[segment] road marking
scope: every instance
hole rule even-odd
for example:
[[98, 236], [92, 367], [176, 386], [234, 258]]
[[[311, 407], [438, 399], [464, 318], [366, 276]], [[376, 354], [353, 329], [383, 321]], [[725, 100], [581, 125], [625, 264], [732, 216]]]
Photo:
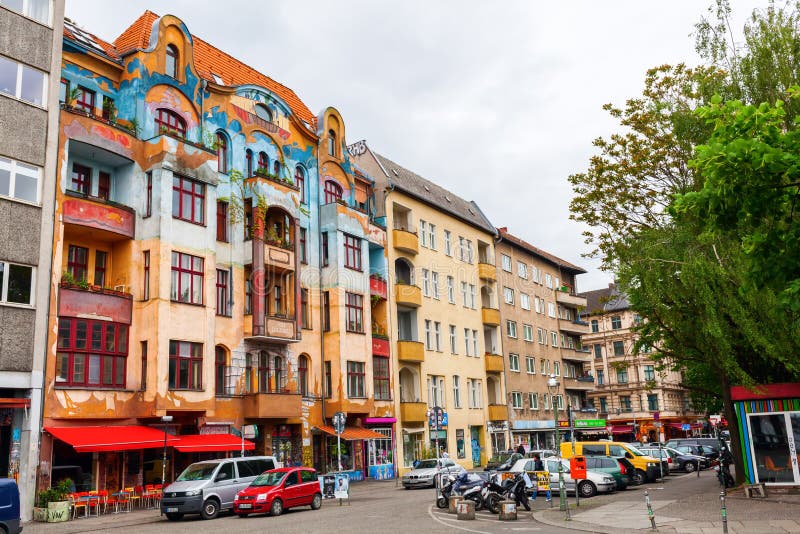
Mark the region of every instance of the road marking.
[[433, 509], [434, 505], [430, 505], [428, 511], [429, 514], [432, 519], [438, 522], [442, 525], [451, 528], [455, 528], [461, 530], [478, 534], [492, 534], [484, 531], [475, 530], [445, 522], [434, 514]]

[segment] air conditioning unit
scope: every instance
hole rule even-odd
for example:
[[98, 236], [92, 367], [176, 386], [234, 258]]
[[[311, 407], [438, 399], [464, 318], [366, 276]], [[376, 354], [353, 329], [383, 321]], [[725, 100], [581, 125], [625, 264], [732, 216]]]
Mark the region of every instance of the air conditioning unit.
[[127, 291], [127, 286], [125, 285], [116, 285], [115, 287], [114, 285], [114, 290], [118, 292], [122, 292], [126, 293]]

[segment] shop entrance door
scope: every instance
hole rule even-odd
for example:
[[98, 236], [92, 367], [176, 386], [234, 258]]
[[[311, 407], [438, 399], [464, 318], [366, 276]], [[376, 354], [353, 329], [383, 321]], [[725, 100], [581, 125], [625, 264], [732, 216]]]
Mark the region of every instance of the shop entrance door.
[[798, 453], [797, 448], [800, 443], [800, 412], [779, 412], [771, 413], [749, 414], [748, 422], [751, 439], [751, 455], [757, 482], [778, 485], [794, 485], [800, 483], [800, 470], [798, 464]]
[[481, 427], [472, 426], [474, 427], [470, 427], [471, 442], [472, 456], [473, 466], [477, 467], [481, 465], [481, 449], [482, 449], [480, 437], [480, 433]]

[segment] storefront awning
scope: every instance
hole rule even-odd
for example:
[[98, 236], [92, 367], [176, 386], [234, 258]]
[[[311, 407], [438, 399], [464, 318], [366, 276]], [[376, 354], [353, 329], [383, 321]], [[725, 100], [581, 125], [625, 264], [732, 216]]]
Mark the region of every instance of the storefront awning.
[[[388, 439], [385, 435], [375, 432], [371, 430], [358, 427], [354, 427], [346, 426], [341, 436], [341, 439], [348, 440]], [[329, 435], [336, 436], [336, 433], [333, 426], [329, 426], [317, 426], [316, 429]]]
[[611, 432], [613, 434], [618, 434], [633, 433], [634, 429], [632, 425], [621, 425], [617, 426], [613, 426]]
[[0, 408], [29, 408], [31, 403], [31, 398], [0, 398]]
[[[79, 453], [94, 452], [133, 450], [163, 447], [165, 442], [165, 432], [155, 428], [133, 425], [127, 426], [87, 426], [65, 427], [44, 427], [46, 431], [56, 438], [69, 444]], [[167, 435], [166, 444], [170, 446], [179, 440], [175, 436]]]
[[[199, 435], [187, 435], [179, 436], [177, 441], [171, 444], [178, 452], [213, 452], [238, 451], [242, 449], [242, 438], [229, 434], [201, 434]], [[244, 450], [255, 450], [255, 444], [249, 440], [244, 440]]]

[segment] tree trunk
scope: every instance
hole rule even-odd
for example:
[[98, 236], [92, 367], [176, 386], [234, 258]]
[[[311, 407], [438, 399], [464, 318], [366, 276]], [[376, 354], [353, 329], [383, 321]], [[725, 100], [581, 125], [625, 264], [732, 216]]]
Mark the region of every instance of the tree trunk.
[[737, 485], [745, 483], [745, 473], [743, 452], [741, 446], [741, 442], [737, 419], [731, 396], [729, 379], [725, 372], [720, 373], [721, 379], [724, 415], [727, 421], [730, 434], [731, 450], [734, 461], [735, 471], [735, 481]]

